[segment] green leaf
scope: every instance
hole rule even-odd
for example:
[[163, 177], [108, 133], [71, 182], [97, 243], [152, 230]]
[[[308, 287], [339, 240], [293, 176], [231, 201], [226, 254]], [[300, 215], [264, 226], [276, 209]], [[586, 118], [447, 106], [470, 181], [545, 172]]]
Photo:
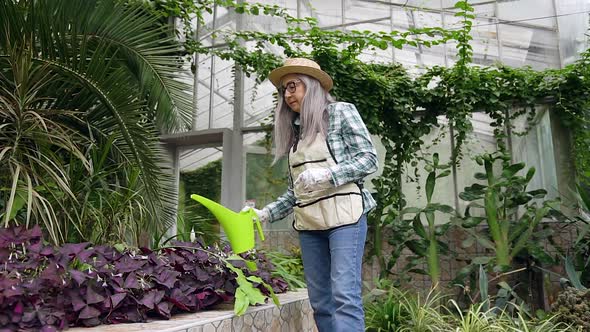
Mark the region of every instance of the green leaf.
[[249, 276], [247, 279], [250, 281], [255, 282], [261, 284], [268, 290], [271, 297], [275, 305], [280, 306], [280, 302], [279, 302], [278, 298], [274, 292], [271, 286], [265, 282], [259, 277], [255, 276]]
[[476, 179], [481, 180], [487, 180], [487, 175], [485, 173], [477, 172], [474, 176]]
[[432, 194], [434, 191], [434, 186], [436, 181], [434, 172], [431, 172], [426, 180], [426, 201], [430, 203], [430, 202], [432, 199]]
[[18, 193], [15, 195], [9, 219], [10, 220], [14, 219], [17, 213], [24, 207], [26, 203], [26, 199], [22, 197], [20, 192], [16, 192]]
[[401, 212], [402, 215], [409, 214], [416, 214], [422, 212], [422, 209], [414, 207], [407, 207], [409, 208], [404, 208]]
[[446, 170], [442, 172], [436, 176], [437, 179], [440, 178], [446, 177], [451, 174], [451, 170]]
[[425, 239], [429, 238], [428, 237], [424, 227], [422, 224], [421, 220], [418, 215], [415, 219], [414, 217], [412, 224], [413, 224], [413, 228], [417, 235]]
[[238, 303], [238, 300], [234, 305], [234, 311], [238, 316], [238, 313], [243, 314], [248, 307], [248, 305], [259, 304], [265, 303], [266, 298], [258, 288], [254, 287], [252, 283], [248, 280], [253, 276], [246, 278], [243, 272], [239, 269], [234, 266], [230, 263], [226, 261], [226, 266], [231, 270], [237, 275], [236, 280], [238, 284], [238, 288], [236, 290], [236, 295], [239, 289], [243, 294], [243, 300], [246, 300], [247, 306], [243, 301]]
[[567, 255], [565, 260], [565, 264], [566, 272], [570, 281], [575, 288], [577, 289], [581, 289], [583, 290], [587, 288], [582, 285], [582, 284], [579, 277], [578, 271], [576, 271], [573, 263], [569, 255]]
[[493, 259], [492, 257], [480, 256], [472, 259], [472, 264], [474, 264], [482, 266], [487, 264]]
[[464, 240], [461, 242], [461, 246], [462, 248], [466, 248], [470, 247], [475, 243], [475, 239], [472, 237], [468, 237], [468, 238]]
[[119, 253], [123, 253], [125, 251], [126, 247], [126, 245], [121, 243], [116, 243], [118, 244], [114, 244], [113, 246]]
[[428, 275], [428, 272], [423, 269], [418, 268], [414, 268], [407, 271], [413, 273], [414, 273], [422, 275]]
[[410, 240], [406, 242], [406, 245], [413, 253], [422, 257], [425, 257], [427, 254], [427, 247], [422, 241], [414, 240]]
[[465, 11], [466, 10], [469, 8], [469, 5], [467, 1], [457, 1], [454, 6], [454, 8], [460, 9]]
[[484, 220], [485, 220], [485, 217], [475, 217], [471, 216], [464, 218], [462, 225], [462, 226], [466, 228], [470, 228], [474, 227], [478, 225]]
[[538, 190], [528, 191], [527, 194], [532, 196], [534, 198], [542, 198], [546, 196], [547, 195], [547, 191], [544, 189], [536, 189]]
[[473, 193], [468, 191], [464, 191], [459, 194], [459, 196], [462, 200], [467, 201], [472, 201], [484, 198], [482, 196], [482, 195]]
[[228, 261], [233, 261], [235, 260], [240, 261], [244, 261], [244, 259], [240, 256], [234, 253], [233, 253], [228, 257], [227, 258]]
[[243, 289], [239, 288], [236, 289], [234, 307], [234, 312], [236, 316], [240, 316], [244, 314], [248, 308], [250, 304], [250, 302], [246, 294]]
[[[533, 257], [543, 264], [547, 266], [556, 264], [555, 263], [555, 261], [552, 256], [547, 253], [539, 244], [533, 241], [528, 243], [527, 249], [531, 255]], [[519, 253], [514, 253], [514, 255], [515, 255]]]
[[510, 178], [514, 176], [514, 175], [525, 167], [525, 164], [523, 163], [519, 163], [511, 165], [509, 167], [505, 168], [504, 169], [502, 172], [502, 177], [506, 178]]
[[439, 155], [438, 153], [434, 153], [433, 156], [433, 164], [435, 167], [438, 166], [439, 162]]
[[449, 222], [441, 225], [436, 225], [435, 228], [435, 235], [437, 236], [441, 236], [445, 234], [452, 225], [453, 224]]
[[436, 203], [431, 203], [427, 205], [424, 210], [426, 212], [439, 211], [443, 213], [453, 213], [454, 211], [453, 207], [452, 207], [448, 205]]
[[481, 300], [483, 301], [484, 305], [482, 309], [485, 313], [489, 309], [488, 280], [487, 274], [486, 272], [483, 264], [479, 264], [479, 289], [481, 296]]
[[535, 173], [535, 169], [536, 168], [532, 167], [527, 171], [527, 173], [525, 177], [527, 183], [532, 179]]

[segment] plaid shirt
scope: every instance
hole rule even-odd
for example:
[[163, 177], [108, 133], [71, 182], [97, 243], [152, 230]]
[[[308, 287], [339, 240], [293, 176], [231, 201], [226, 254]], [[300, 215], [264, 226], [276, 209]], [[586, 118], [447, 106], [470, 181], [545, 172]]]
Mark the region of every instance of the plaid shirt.
[[[362, 184], [363, 178], [379, 169], [376, 152], [369, 133], [359, 113], [353, 104], [341, 102], [328, 105], [329, 117], [329, 124], [327, 142], [337, 164], [330, 168], [332, 175], [332, 183], [337, 186], [352, 182]], [[290, 178], [287, 191], [276, 200], [265, 207], [270, 213], [270, 222], [276, 221], [283, 218], [292, 212], [296, 201]], [[376, 202], [367, 190], [363, 188], [364, 214], [376, 206]]]

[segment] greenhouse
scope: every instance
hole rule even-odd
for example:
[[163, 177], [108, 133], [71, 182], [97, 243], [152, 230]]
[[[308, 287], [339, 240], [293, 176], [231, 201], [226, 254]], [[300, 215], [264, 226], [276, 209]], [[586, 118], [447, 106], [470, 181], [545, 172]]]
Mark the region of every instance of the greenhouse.
[[184, 0], [6, 0], [0, 2], [0, 228], [0, 331], [512, 331], [590, 331], [590, 0]]

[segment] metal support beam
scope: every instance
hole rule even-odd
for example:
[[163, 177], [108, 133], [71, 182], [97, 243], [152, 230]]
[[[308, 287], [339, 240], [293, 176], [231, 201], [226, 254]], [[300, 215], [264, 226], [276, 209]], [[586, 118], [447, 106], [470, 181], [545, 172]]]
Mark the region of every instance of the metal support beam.
[[[445, 67], [448, 67], [448, 56], [447, 43], [444, 43], [442, 44], [444, 57], [443, 58]], [[440, 13], [442, 28], [445, 29], [446, 29], [446, 23], [445, 16], [441, 11], [441, 15]], [[440, 8], [442, 9], [443, 4], [443, 0], [440, 0]]]
[[[233, 108], [233, 129], [228, 135], [224, 135], [223, 140], [222, 179], [221, 198], [224, 205], [235, 211], [241, 209], [245, 199], [245, 166], [243, 148], [243, 134], [241, 130], [243, 126], [244, 103], [244, 75], [240, 66], [235, 65], [234, 95]], [[236, 15], [236, 31], [242, 30], [244, 24], [242, 15]], [[238, 0], [238, 4], [243, 2], [243, 0]]]
[[[191, 129], [194, 130], [197, 128], [198, 118], [197, 119], [198, 109], [198, 102], [199, 80], [199, 69], [200, 55], [197, 51], [193, 54], [194, 76], [193, 80], [192, 113], [193, 111], [192, 118], [192, 122]], [[198, 36], [200, 28], [200, 22], [201, 21], [197, 20], [197, 24], [195, 32], [192, 38], [196, 41], [198, 41]]]
[[[503, 48], [501, 32], [499, 23], [494, 26], [496, 27], [497, 49], [498, 47], [498, 58], [501, 63], [503, 63]], [[498, 20], [499, 10], [498, 6], [497, 1], [494, 5], [494, 20], [498, 23], [499, 19]]]
[[[178, 211], [179, 180], [180, 176], [178, 147], [174, 145], [166, 145], [165, 149], [168, 155], [168, 160], [170, 160], [170, 169], [172, 180], [172, 185], [174, 196], [174, 202], [175, 220], [177, 219]], [[166, 238], [169, 238], [177, 234], [177, 225], [175, 221], [172, 226], [166, 230]]]
[[559, 68], [564, 68], [564, 61], [562, 51], [561, 42], [561, 38], [559, 30], [559, 21], [557, 17], [559, 15], [556, 0], [553, 0], [552, 3], [555, 17], [553, 18], [555, 21], [556, 30], [557, 50], [559, 62]]
[[[391, 32], [394, 31], [394, 15], [393, 6], [390, 6], [390, 13], [389, 17], [390, 21], [390, 30]], [[396, 61], [396, 54], [395, 47], [392, 46], [391, 48], [392, 56], [392, 62], [395, 63]], [[390, 2], [394, 0], [389, 0]]]
[[223, 151], [222, 163], [221, 182], [221, 192], [220, 203], [225, 206], [231, 209], [235, 209], [235, 207], [231, 206], [232, 202], [232, 194], [230, 188], [232, 181], [232, 169], [231, 165], [233, 152], [232, 147], [233, 149], [232, 139], [233, 133], [224, 131], [223, 134], [223, 143], [222, 147]]
[[[210, 60], [211, 58], [210, 71], [210, 79], [209, 110], [208, 128], [210, 129], [213, 128], [213, 121], [214, 93], [210, 93], [214, 90], [215, 76], [215, 56], [216, 55], [212, 54]], [[212, 30], [214, 31], [216, 28], [217, 4], [214, 4], [213, 13]], [[215, 42], [215, 38], [212, 38], [212, 44], [216, 43]]]

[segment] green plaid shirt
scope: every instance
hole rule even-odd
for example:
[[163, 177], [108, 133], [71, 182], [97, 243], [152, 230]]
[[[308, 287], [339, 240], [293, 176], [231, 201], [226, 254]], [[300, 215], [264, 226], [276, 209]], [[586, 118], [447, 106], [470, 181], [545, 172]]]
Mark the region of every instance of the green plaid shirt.
[[[337, 164], [330, 168], [332, 175], [332, 182], [336, 187], [350, 182], [363, 183], [363, 178], [374, 172], [378, 169], [378, 159], [369, 133], [359, 113], [353, 104], [341, 102], [336, 102], [328, 106], [329, 116], [329, 124], [327, 142]], [[283, 218], [292, 212], [296, 200], [290, 180], [287, 191], [276, 200], [265, 207], [270, 212], [270, 222], [276, 221]], [[376, 206], [375, 200], [367, 190], [363, 189], [364, 212], [366, 213]]]

